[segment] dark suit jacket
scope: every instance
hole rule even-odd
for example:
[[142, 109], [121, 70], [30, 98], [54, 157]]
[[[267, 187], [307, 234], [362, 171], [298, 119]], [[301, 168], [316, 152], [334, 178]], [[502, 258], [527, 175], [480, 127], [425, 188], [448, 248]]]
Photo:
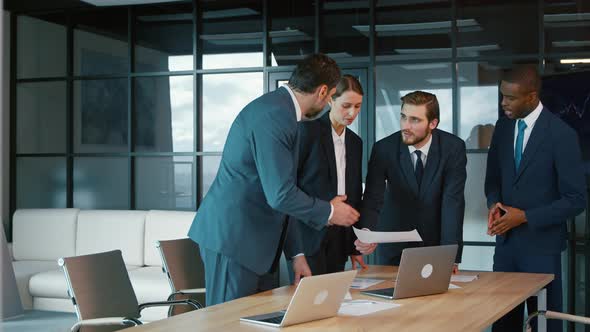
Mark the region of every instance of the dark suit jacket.
[[583, 173], [579, 143], [576, 132], [549, 111], [544, 108], [534, 126], [524, 151], [518, 172], [515, 171], [514, 158], [514, 136], [515, 120], [503, 117], [497, 121], [488, 155], [485, 188], [488, 206], [498, 202], [524, 210], [528, 222], [512, 229], [503, 236], [496, 236], [497, 246], [520, 253], [559, 254], [566, 246], [566, 220], [578, 214], [584, 209], [586, 200], [585, 181]]
[[[328, 113], [317, 121], [307, 122], [302, 122], [299, 127], [300, 138], [298, 176], [298, 186], [308, 195], [328, 201], [334, 198], [337, 194], [337, 176], [335, 154], [331, 123]], [[285, 255], [290, 258], [299, 253], [304, 253], [307, 257], [316, 254], [320, 247], [322, 240], [329, 240], [331, 257], [335, 256], [345, 261], [348, 255], [355, 253], [353, 242], [355, 238], [351, 227], [331, 226], [319, 232], [313, 228], [301, 222], [290, 222], [285, 243]], [[347, 127], [345, 137], [346, 162], [345, 177], [345, 190], [347, 197], [347, 203], [357, 210], [360, 205], [362, 190], [362, 139]]]
[[361, 226], [380, 231], [408, 231], [416, 228], [424, 241], [420, 244], [409, 244], [405, 243], [380, 245], [379, 255], [387, 260], [392, 260], [400, 255], [404, 247], [419, 245], [428, 246], [446, 244], [459, 244], [456, 262], [460, 262], [462, 251], [462, 229], [465, 209], [464, 190], [466, 179], [466, 150], [464, 141], [454, 135], [435, 129], [432, 133], [432, 143], [428, 154], [421, 185], [419, 189], [416, 179], [408, 147], [403, 142], [399, 131], [379, 141], [374, 145], [370, 159], [361, 212]]
[[298, 133], [295, 107], [288, 91], [284, 88], [280, 88], [275, 91], [264, 95], [249, 103], [238, 115], [230, 128], [217, 175], [199, 209], [188, 233], [189, 237], [203, 247], [226, 256], [248, 269], [260, 275], [269, 271], [276, 254], [280, 249], [280, 239], [287, 213], [296, 217], [319, 231], [326, 226], [330, 211], [330, 203], [308, 196], [296, 186], [296, 176]]

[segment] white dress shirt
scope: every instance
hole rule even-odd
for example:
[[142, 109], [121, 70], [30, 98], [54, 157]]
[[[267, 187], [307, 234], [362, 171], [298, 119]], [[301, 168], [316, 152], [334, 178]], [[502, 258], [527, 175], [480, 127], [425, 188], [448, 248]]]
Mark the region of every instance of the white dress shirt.
[[346, 191], [345, 183], [346, 165], [346, 158], [345, 139], [346, 127], [340, 136], [332, 126], [332, 135], [334, 146], [336, 166], [337, 176], [337, 195], [345, 195]]
[[416, 150], [420, 150], [422, 154], [421, 153], [422, 164], [423, 162], [423, 167], [426, 167], [427, 158], [428, 154], [432, 141], [432, 135], [430, 135], [430, 137], [427, 143], [419, 149], [416, 149], [413, 145], [409, 145], [408, 147], [413, 167], [415, 169], [416, 164], [417, 160], [417, 156], [415, 152]]
[[[531, 133], [536, 122], [541, 113], [543, 106], [540, 100], [537, 107], [523, 119], [526, 125], [524, 133], [522, 150], [523, 154]], [[515, 147], [518, 134], [518, 118], [515, 122], [514, 137], [514, 142], [513, 147]]]
[[297, 122], [300, 122], [302, 118], [302, 113], [301, 108], [293, 92], [287, 84], [286, 84], [281, 87], [285, 88], [288, 91], [292, 99], [295, 109]]

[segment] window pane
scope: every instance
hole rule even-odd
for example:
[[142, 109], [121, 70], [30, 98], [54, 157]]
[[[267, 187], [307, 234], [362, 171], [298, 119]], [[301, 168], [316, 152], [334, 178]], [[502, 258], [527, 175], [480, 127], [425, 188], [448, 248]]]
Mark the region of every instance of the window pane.
[[282, 1], [269, 1], [269, 6], [271, 26], [269, 34], [270, 38], [271, 64], [273, 66], [291, 65], [295, 64], [306, 56], [314, 52], [315, 21], [314, 17], [315, 13], [315, 1], [311, 0], [284, 0]]
[[45, 16], [40, 19], [27, 16], [17, 16], [17, 78], [23, 78], [66, 76], [66, 28], [64, 24], [66, 18], [56, 15]]
[[202, 159], [203, 174], [202, 177], [202, 197], [204, 197], [210, 188], [214, 180], [219, 168], [221, 160], [221, 156], [203, 156]]
[[80, 157], [74, 159], [74, 165], [73, 184], [74, 188], [73, 197], [73, 204], [75, 208], [86, 209], [129, 209], [129, 162], [128, 158], [107, 157]]
[[324, 1], [322, 5], [323, 6], [322, 19], [322, 30], [323, 35], [320, 46], [322, 52], [330, 56], [340, 63], [357, 62], [369, 62], [369, 38], [367, 33], [363, 33], [359, 27], [369, 26], [369, 1], [339, 1]]
[[194, 188], [195, 180], [195, 166], [192, 157], [169, 156], [171, 157], [137, 157], [135, 163], [136, 171], [135, 176], [136, 204], [136, 208], [141, 210], [158, 209], [187, 210], [195, 210], [196, 204], [196, 197]]
[[563, 53], [590, 52], [590, 41], [588, 37], [590, 34], [590, 4], [586, 1], [577, 1], [568, 2], [552, 0], [545, 0], [543, 21], [544, 21], [545, 50], [549, 53]]
[[72, 16], [75, 22], [74, 35], [74, 75], [113, 74], [127, 74], [129, 69], [129, 65], [127, 12], [127, 8], [110, 8], [106, 10], [81, 11]]
[[66, 157], [18, 157], [16, 160], [16, 190], [17, 194], [16, 201], [16, 209], [31, 208], [65, 208], [67, 203], [66, 198]]
[[41, 82], [37, 83], [17, 83], [17, 138], [16, 142], [17, 148], [17, 153], [53, 153], [66, 152], [66, 86], [65, 82]]
[[219, 74], [203, 75], [203, 151], [222, 151], [230, 127], [238, 113], [250, 102], [263, 94], [263, 73], [241, 73], [239, 74]]
[[465, 186], [465, 213], [463, 231], [463, 237], [464, 241], [474, 241], [491, 242], [496, 239], [486, 234], [487, 230], [487, 215], [488, 211], [486, 197], [484, 191], [484, 184], [486, 171], [487, 153], [467, 153], [467, 178]]
[[203, 69], [250, 67], [258, 67], [263, 65], [262, 43], [263, 39], [262, 26], [262, 4], [260, 0], [243, 0], [237, 4], [225, 1], [201, 1], [202, 15], [202, 32], [199, 36], [202, 43], [202, 49], [197, 51], [203, 53], [202, 64]]
[[[416, 2], [401, 2], [385, 0], [377, 0], [376, 5], [376, 23], [375, 30], [377, 38], [376, 51], [378, 60], [406, 59], [451, 57], [451, 8], [450, 1], [438, 0], [428, 0]], [[368, 24], [357, 26], [358, 31], [368, 37], [369, 31]]]
[[87, 80], [74, 82], [74, 152], [123, 152], [128, 151], [128, 86], [127, 79], [107, 79], [105, 80]]
[[135, 151], [164, 152], [189, 152], [194, 150], [194, 130], [193, 75], [188, 76], [173, 76], [136, 78], [135, 88], [135, 119], [136, 123], [135, 140]]
[[488, 271], [492, 271], [493, 265], [493, 257], [495, 248], [493, 244], [490, 246], [464, 246], [462, 256], [462, 262], [459, 266], [460, 270], [469, 270]]
[[493, 55], [536, 54], [539, 50], [539, 20], [537, 0], [524, 0], [520, 1], [504, 0], [457, 0], [457, 14], [458, 42], [457, 55], [467, 57]]
[[495, 124], [498, 117], [500, 107], [499, 100], [499, 86], [501, 79], [501, 68], [498, 63], [482, 62], [467, 62], [458, 64], [459, 104], [459, 115], [460, 121], [459, 132], [459, 136], [465, 140], [467, 149], [485, 149], [489, 147]]
[[159, 4], [137, 7], [135, 9], [135, 71], [144, 72], [193, 70], [193, 34], [192, 3], [178, 3], [176, 4]]
[[440, 114], [439, 129], [452, 133], [452, 101], [451, 70], [452, 66], [448, 63], [428, 63], [426, 64], [388, 65], [379, 65], [376, 69], [377, 82], [376, 87], [376, 139], [378, 140], [400, 130], [399, 117], [401, 109], [401, 102], [400, 98], [406, 94], [416, 90], [421, 90], [435, 94], [439, 102]]

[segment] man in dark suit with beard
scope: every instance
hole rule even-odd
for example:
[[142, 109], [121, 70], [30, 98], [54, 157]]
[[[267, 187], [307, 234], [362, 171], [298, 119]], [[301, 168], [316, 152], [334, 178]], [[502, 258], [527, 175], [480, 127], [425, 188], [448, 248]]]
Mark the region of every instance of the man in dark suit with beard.
[[[435, 95], [421, 91], [416, 91], [401, 97], [402, 105], [400, 118], [401, 130], [379, 141], [374, 145], [369, 164], [359, 226], [379, 231], [406, 231], [417, 229], [424, 242], [416, 243], [397, 243], [380, 245], [377, 251], [377, 263], [385, 265], [399, 265], [402, 251], [406, 247], [458, 244], [459, 248], [456, 258], [455, 273], [462, 254], [462, 230], [465, 206], [464, 193], [466, 178], [466, 148], [463, 140], [451, 134], [438, 129], [439, 119], [439, 106]], [[376, 245], [363, 243], [357, 240], [357, 249], [364, 254], [368, 254], [375, 250]]]

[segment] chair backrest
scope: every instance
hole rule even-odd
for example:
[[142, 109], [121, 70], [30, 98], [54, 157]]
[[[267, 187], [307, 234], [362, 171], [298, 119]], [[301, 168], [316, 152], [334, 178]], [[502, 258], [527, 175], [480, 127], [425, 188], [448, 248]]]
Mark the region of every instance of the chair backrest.
[[[79, 256], [63, 258], [58, 261], [65, 274], [68, 286], [68, 291], [75, 305], [77, 315], [80, 320], [111, 317], [123, 317], [140, 318], [139, 305], [125, 266], [120, 249], [108, 252]], [[97, 329], [82, 328], [82, 331], [97, 331]], [[123, 327], [108, 328], [112, 331]], [[99, 331], [106, 331], [102, 327]]]
[[158, 241], [157, 245], [160, 250], [164, 270], [168, 273], [169, 279], [171, 283], [172, 292], [184, 289], [205, 288], [204, 267], [201, 259], [198, 245], [189, 238], [170, 240]]
[[[172, 293], [168, 300], [178, 300], [191, 299], [196, 300], [200, 303], [205, 303], [205, 293], [191, 294], [174, 294], [178, 291], [192, 289], [205, 288], [204, 266], [201, 259], [198, 244], [187, 238], [182, 239], [158, 241], [157, 246], [160, 252], [162, 260], [162, 265], [169, 281]], [[177, 306], [170, 308], [169, 316], [178, 315], [193, 310], [193, 309], [187, 306]]]

